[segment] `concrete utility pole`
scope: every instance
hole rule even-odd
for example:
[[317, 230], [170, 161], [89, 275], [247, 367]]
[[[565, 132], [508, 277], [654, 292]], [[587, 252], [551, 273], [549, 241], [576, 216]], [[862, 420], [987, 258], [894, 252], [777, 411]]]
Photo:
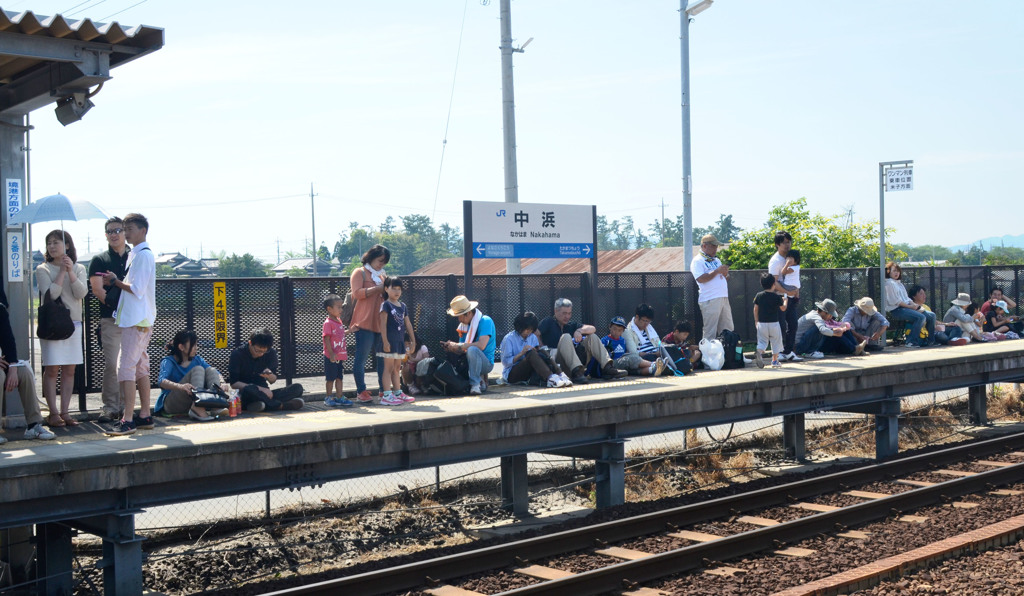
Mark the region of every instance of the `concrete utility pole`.
[[311, 182], [310, 188], [311, 210], [312, 238], [312, 253], [313, 275], [315, 278], [318, 274], [318, 255], [317, 246], [315, 240], [315, 208], [314, 197], [316, 196], [313, 191], [313, 183]]
[[[516, 147], [512, 56], [515, 51], [523, 52], [522, 48], [514, 49], [512, 43], [510, 6], [511, 0], [500, 0], [500, 18], [501, 40], [500, 44], [502, 76], [502, 98], [504, 166], [505, 203], [518, 203], [518, 193]], [[506, 274], [517, 275], [521, 273], [520, 258], [506, 259]]]
[[683, 176], [684, 246], [687, 268], [693, 257], [692, 216], [692, 199], [690, 105], [689, 74], [689, 19], [712, 6], [713, 0], [699, 0], [687, 8], [687, 0], [680, 0], [681, 80], [681, 89]]

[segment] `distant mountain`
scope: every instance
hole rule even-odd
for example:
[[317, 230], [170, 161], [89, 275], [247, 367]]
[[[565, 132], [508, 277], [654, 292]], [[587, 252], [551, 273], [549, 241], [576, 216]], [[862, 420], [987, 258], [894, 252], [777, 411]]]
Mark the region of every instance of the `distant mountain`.
[[978, 240], [969, 245], [960, 245], [947, 247], [952, 251], [967, 250], [973, 245], [981, 245], [984, 250], [990, 250], [994, 247], [1002, 246], [1024, 248], [1024, 234], [1015, 236], [1005, 235], [1001, 237], [991, 237]]

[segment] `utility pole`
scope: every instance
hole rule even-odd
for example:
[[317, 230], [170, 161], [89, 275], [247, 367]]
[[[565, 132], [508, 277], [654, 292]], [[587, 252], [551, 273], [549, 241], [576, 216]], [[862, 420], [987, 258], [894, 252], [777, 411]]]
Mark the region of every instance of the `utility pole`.
[[664, 246], [666, 228], [665, 227], [665, 204], [663, 196], [661, 199], [661, 242]]
[[277, 257], [275, 265], [280, 264], [281, 260], [280, 255], [280, 239], [279, 236], [276, 240], [276, 251]]
[[313, 274], [315, 278], [318, 274], [318, 261], [317, 246], [315, 240], [315, 206], [314, 199], [316, 195], [313, 190], [313, 184], [311, 181], [310, 188], [311, 210], [312, 244]]
[[[529, 40], [519, 48], [513, 48], [512, 43], [510, 5], [511, 0], [500, 0], [500, 19], [501, 39], [500, 43], [502, 78], [502, 92], [503, 118], [505, 203], [518, 203], [518, 192], [513, 79], [513, 52], [522, 52]], [[506, 259], [506, 274], [517, 275], [521, 273], [521, 263], [519, 258]]]

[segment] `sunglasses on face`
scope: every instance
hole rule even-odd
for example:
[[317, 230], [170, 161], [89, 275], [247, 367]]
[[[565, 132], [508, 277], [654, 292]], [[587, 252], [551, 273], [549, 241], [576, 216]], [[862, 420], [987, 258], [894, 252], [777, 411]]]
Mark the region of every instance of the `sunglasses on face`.
[[112, 229], [108, 229], [104, 232], [108, 235], [113, 235], [120, 234], [125, 230], [122, 228], [116, 228]]

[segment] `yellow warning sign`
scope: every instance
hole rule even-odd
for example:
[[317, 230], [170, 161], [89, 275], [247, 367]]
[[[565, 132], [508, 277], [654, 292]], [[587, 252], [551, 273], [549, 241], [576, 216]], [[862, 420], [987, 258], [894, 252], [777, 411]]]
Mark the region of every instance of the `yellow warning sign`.
[[226, 306], [226, 286], [225, 282], [215, 282], [213, 285], [214, 301], [214, 320], [215, 342], [216, 348], [227, 348], [227, 329]]

